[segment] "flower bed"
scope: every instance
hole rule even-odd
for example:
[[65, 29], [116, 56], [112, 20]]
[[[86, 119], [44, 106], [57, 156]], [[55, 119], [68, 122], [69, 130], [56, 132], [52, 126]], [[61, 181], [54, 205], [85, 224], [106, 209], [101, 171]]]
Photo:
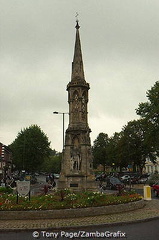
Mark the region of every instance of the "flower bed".
[[31, 197], [31, 200], [29, 201], [28, 197], [19, 197], [19, 201], [17, 205], [16, 200], [16, 195], [11, 194], [1, 193], [0, 198], [0, 210], [4, 211], [9, 210], [47, 210], [59, 209], [82, 208], [95, 207], [104, 206], [122, 204], [141, 200], [142, 198], [140, 195], [134, 192], [128, 192], [123, 194], [119, 196], [114, 194], [115, 195], [108, 195], [103, 193], [95, 192], [87, 192], [73, 193], [67, 190], [62, 190], [64, 191], [57, 191], [51, 194], [40, 196], [35, 196]]

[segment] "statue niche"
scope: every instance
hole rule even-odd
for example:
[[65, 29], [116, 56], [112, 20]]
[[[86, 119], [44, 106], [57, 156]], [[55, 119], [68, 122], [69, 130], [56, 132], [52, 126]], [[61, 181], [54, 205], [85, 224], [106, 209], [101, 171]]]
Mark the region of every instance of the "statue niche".
[[77, 136], [75, 136], [72, 141], [73, 145], [73, 147], [71, 149], [71, 170], [73, 171], [77, 171], [81, 170], [81, 156], [79, 144], [79, 140]]

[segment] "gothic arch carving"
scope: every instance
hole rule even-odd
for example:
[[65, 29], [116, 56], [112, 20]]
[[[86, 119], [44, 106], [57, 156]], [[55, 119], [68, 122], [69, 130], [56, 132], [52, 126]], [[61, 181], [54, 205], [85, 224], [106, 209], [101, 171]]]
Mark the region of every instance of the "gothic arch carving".
[[72, 139], [72, 143], [74, 147], [75, 146], [77, 149], [79, 146], [79, 140], [78, 136], [74, 136]]
[[79, 98], [79, 94], [77, 90], [76, 89], [73, 93], [73, 100], [75, 100], [75, 101]]
[[79, 117], [79, 94], [77, 90], [76, 89], [73, 93], [73, 107], [72, 105], [73, 113], [73, 119], [74, 121], [78, 121]]
[[81, 102], [82, 100], [81, 105], [81, 114], [82, 120], [85, 120], [86, 118], [86, 113], [87, 115], [86, 111], [87, 97], [87, 92], [85, 91], [83, 91], [82, 95], [82, 99]]

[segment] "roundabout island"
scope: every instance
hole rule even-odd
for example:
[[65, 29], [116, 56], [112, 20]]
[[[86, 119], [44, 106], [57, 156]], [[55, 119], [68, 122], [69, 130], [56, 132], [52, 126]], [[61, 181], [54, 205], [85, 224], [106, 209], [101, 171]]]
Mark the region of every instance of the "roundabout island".
[[[28, 197], [20, 198], [18, 204], [16, 204], [16, 196], [11, 193], [7, 194], [8, 193], [1, 194], [0, 199], [1, 204], [0, 207], [0, 231], [9, 231], [7, 230], [15, 231], [19, 230], [50, 229], [67, 229], [96, 226], [101, 226], [134, 222], [143, 221], [154, 218], [159, 217], [159, 211], [155, 210], [159, 208], [159, 202], [155, 199], [148, 201], [143, 200], [141, 196], [132, 192], [119, 197], [117, 192], [113, 194], [96, 192], [71, 193], [65, 190], [65, 194], [57, 191], [54, 191], [50, 194], [39, 196], [32, 196], [29, 202]], [[79, 200], [83, 202], [83, 206], [79, 207]], [[104, 199], [107, 199], [107, 204], [103, 205]], [[64, 208], [58, 207], [56, 204], [60, 204]], [[80, 196], [78, 202], [76, 196]], [[83, 198], [85, 193], [85, 199]]]

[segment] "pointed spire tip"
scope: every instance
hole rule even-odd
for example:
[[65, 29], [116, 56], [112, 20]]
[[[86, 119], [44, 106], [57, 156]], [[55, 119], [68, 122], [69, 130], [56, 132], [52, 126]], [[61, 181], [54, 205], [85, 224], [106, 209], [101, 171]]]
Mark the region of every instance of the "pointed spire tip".
[[80, 21], [76, 20], [76, 24], [75, 28], [77, 29], [81, 28], [80, 27], [78, 22]]

